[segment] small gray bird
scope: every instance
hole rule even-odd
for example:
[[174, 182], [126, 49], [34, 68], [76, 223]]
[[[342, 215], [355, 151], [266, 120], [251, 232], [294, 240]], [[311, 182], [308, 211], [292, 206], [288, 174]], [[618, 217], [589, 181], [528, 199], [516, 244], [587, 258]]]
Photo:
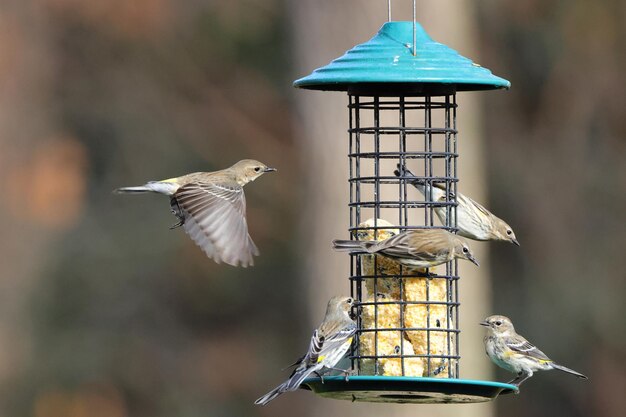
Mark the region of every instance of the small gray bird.
[[320, 376], [332, 370], [347, 372], [343, 370], [335, 369], [334, 366], [343, 358], [350, 348], [357, 326], [350, 316], [354, 301], [351, 297], [336, 296], [329, 301], [324, 319], [320, 326], [313, 333], [307, 353], [294, 364], [296, 368], [288, 379], [283, 383], [255, 401], [256, 405], [265, 405], [284, 392], [296, 390], [306, 378], [313, 374]]
[[453, 234], [443, 229], [417, 229], [404, 232], [381, 241], [363, 241], [333, 240], [334, 250], [355, 252], [362, 251], [372, 254], [378, 254], [392, 259], [406, 266], [414, 268], [430, 268], [457, 258], [469, 260], [479, 267], [479, 264], [468, 247], [467, 243]]
[[152, 181], [142, 186], [117, 188], [114, 193], [137, 193], [154, 192], [170, 196], [171, 211], [179, 221], [171, 229], [182, 226], [190, 237], [206, 254], [217, 263], [224, 262], [230, 265], [246, 267], [253, 264], [253, 255], [259, 256], [259, 252], [248, 233], [246, 218], [246, 205], [243, 186], [267, 172], [277, 171], [256, 160], [243, 160], [226, 169], [213, 172], [199, 172], [159, 181]]
[[[459, 235], [470, 239], [482, 241], [492, 240], [499, 241], [507, 241], [519, 246], [515, 234], [510, 226], [481, 205], [470, 198], [460, 193], [457, 193], [457, 216], [458, 220], [457, 225]], [[397, 177], [406, 177], [408, 183], [412, 184], [421, 193], [428, 198], [432, 190], [432, 201], [437, 202], [454, 201], [454, 193], [450, 190], [447, 200], [446, 193], [445, 184], [435, 183], [431, 187], [422, 179], [417, 178], [406, 168], [398, 164], [398, 169], [393, 172]], [[446, 225], [447, 211], [446, 207], [436, 207], [434, 211], [443, 225]], [[454, 219], [453, 217], [450, 224], [454, 224]], [[454, 210], [450, 211], [454, 216]]]
[[494, 363], [502, 368], [517, 374], [516, 378], [508, 383], [519, 386], [527, 379], [533, 376], [534, 372], [541, 370], [550, 370], [555, 369], [572, 374], [580, 378], [587, 379], [585, 375], [554, 362], [535, 346], [516, 332], [510, 319], [500, 315], [492, 315], [479, 324], [488, 328], [487, 335], [484, 339], [487, 354]]

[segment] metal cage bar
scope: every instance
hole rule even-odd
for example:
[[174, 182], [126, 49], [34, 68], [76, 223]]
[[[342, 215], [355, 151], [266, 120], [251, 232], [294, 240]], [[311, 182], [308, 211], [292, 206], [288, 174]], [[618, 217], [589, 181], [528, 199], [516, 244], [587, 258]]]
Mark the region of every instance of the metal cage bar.
[[[349, 93], [349, 140], [350, 234], [353, 239], [382, 239], [405, 230], [424, 228], [444, 228], [456, 233], [457, 143], [455, 95], [389, 97]], [[357, 329], [355, 350], [351, 354], [352, 365], [359, 375], [425, 376], [459, 378], [459, 349], [458, 278], [456, 261], [425, 271], [411, 270], [378, 256], [352, 254], [350, 269], [351, 294], [356, 299]], [[395, 167], [406, 167], [428, 186], [436, 184], [446, 188], [446, 201], [433, 201], [432, 192], [421, 194], [409, 184], [415, 178], [402, 171], [399, 176], [394, 175]], [[435, 212], [439, 207], [447, 211], [447, 224], [437, 224]]]

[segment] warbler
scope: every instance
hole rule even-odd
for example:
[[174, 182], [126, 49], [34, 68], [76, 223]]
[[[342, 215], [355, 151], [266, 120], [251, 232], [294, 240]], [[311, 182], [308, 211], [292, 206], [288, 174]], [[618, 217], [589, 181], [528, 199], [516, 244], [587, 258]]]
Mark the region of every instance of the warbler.
[[[490, 240], [510, 242], [520, 246], [511, 227], [484, 207], [470, 198], [460, 193], [456, 193], [458, 235], [471, 239], [482, 241]], [[394, 171], [395, 176], [407, 178], [407, 182], [414, 186], [427, 198], [431, 197], [434, 202], [454, 201], [454, 193], [450, 190], [447, 199], [445, 185], [440, 183], [432, 183], [432, 187], [424, 180], [416, 177], [405, 167], [398, 164], [398, 169]], [[434, 210], [442, 224], [446, 225], [447, 215], [447, 207], [435, 207]], [[454, 225], [454, 217], [452, 217], [450, 224]], [[450, 212], [454, 215], [454, 210]]]
[[213, 172], [199, 172], [159, 181], [151, 181], [142, 186], [124, 187], [114, 190], [115, 193], [137, 193], [154, 192], [170, 196], [171, 211], [179, 221], [169, 229], [182, 226], [191, 239], [212, 259], [218, 263], [224, 262], [230, 265], [246, 267], [253, 264], [253, 255], [259, 256], [259, 251], [249, 235], [246, 218], [246, 205], [243, 186], [267, 172], [277, 171], [260, 162], [246, 159], [238, 162], [229, 168]]
[[456, 258], [469, 260], [479, 267], [479, 264], [466, 243], [455, 235], [443, 229], [417, 229], [406, 231], [381, 241], [363, 241], [333, 240], [334, 250], [355, 252], [364, 251], [370, 254], [378, 254], [392, 259], [405, 266], [413, 268], [429, 268], [452, 260]]
[[347, 374], [347, 371], [333, 368], [345, 355], [350, 347], [357, 327], [350, 314], [354, 301], [351, 297], [335, 296], [329, 301], [323, 322], [313, 333], [307, 353], [294, 364], [296, 368], [286, 381], [255, 401], [255, 404], [264, 405], [283, 393], [296, 390], [306, 378], [313, 374], [321, 377], [332, 370], [337, 370]]
[[487, 354], [494, 363], [500, 367], [517, 374], [517, 377], [508, 383], [519, 386], [537, 371], [554, 369], [575, 375], [580, 378], [587, 379], [585, 375], [556, 363], [549, 358], [539, 349], [516, 332], [510, 319], [500, 315], [492, 315], [479, 324], [488, 328], [487, 335], [484, 339]]

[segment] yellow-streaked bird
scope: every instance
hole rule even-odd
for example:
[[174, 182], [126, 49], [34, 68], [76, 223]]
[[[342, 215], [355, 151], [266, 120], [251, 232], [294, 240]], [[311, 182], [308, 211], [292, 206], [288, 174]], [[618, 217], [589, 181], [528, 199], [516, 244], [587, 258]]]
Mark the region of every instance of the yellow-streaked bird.
[[[458, 235], [474, 240], [485, 241], [490, 240], [511, 242], [518, 246], [520, 246], [511, 227], [484, 207], [470, 198], [460, 193], [457, 193], [457, 219]], [[437, 202], [454, 201], [454, 194], [450, 189], [447, 200], [445, 185], [440, 183], [433, 183], [431, 188], [423, 179], [417, 178], [406, 168], [398, 164], [398, 169], [394, 171], [395, 176], [407, 178], [407, 182], [414, 186], [421, 193], [427, 198], [432, 194], [432, 201]], [[446, 207], [435, 207], [434, 211], [443, 225], [446, 225], [447, 213]], [[454, 218], [453, 216], [450, 224], [454, 225]], [[451, 210], [452, 216], [454, 215], [454, 210]]]
[[238, 162], [229, 168], [213, 172], [199, 172], [159, 181], [151, 181], [142, 186], [116, 188], [115, 193], [135, 193], [154, 192], [170, 196], [171, 211], [180, 221], [170, 229], [182, 226], [190, 237], [209, 257], [218, 263], [224, 262], [230, 265], [246, 267], [253, 264], [253, 255], [259, 256], [259, 251], [249, 235], [246, 218], [246, 205], [243, 186], [264, 174], [277, 170], [257, 161], [246, 159]]
[[534, 372], [541, 370], [550, 370], [554, 369], [575, 375], [580, 378], [587, 379], [585, 375], [556, 363], [530, 342], [516, 332], [510, 319], [501, 315], [492, 315], [479, 324], [488, 328], [487, 335], [484, 339], [487, 354], [494, 363], [502, 368], [517, 374], [516, 378], [508, 383], [520, 386], [525, 380], [533, 376]]
[[357, 326], [350, 316], [354, 301], [351, 297], [336, 296], [329, 301], [324, 319], [320, 326], [315, 330], [311, 339], [308, 351], [304, 356], [295, 363], [296, 367], [289, 379], [255, 401], [259, 405], [265, 405], [283, 393], [296, 390], [306, 378], [312, 374], [321, 375], [335, 369], [334, 366], [345, 356], [351, 345]]
[[370, 254], [378, 254], [395, 260], [403, 265], [413, 268], [430, 268], [443, 263], [448, 262], [456, 258], [468, 260], [479, 266], [478, 262], [473, 255], [466, 242], [444, 229], [416, 229], [403, 232], [382, 241], [363, 241], [333, 240], [334, 250], [356, 252], [363, 251]]

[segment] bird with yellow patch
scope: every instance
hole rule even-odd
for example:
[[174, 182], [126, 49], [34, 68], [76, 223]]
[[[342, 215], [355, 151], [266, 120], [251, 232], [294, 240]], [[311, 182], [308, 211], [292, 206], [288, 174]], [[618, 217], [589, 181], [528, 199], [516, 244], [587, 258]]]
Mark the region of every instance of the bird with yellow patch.
[[516, 332], [512, 323], [508, 317], [500, 315], [494, 315], [486, 318], [480, 325], [487, 327], [487, 334], [484, 340], [487, 354], [494, 363], [502, 368], [517, 374], [516, 378], [508, 383], [519, 386], [526, 380], [533, 376], [534, 372], [541, 370], [549, 370], [556, 369], [576, 376], [583, 379], [588, 379], [585, 375], [556, 363], [530, 342]]
[[307, 353], [294, 364], [296, 368], [288, 379], [283, 383], [255, 401], [259, 405], [265, 405], [283, 393], [297, 390], [303, 381], [313, 373], [320, 376], [332, 370], [337, 370], [333, 367], [343, 358], [350, 348], [357, 327], [355, 321], [349, 316], [355, 301], [350, 297], [336, 296], [329, 301], [324, 319], [320, 326], [313, 333]]
[[246, 204], [243, 186], [264, 174], [275, 170], [258, 161], [245, 159], [226, 169], [213, 172], [199, 172], [159, 181], [151, 181], [142, 186], [124, 187], [116, 189], [115, 193], [138, 193], [153, 192], [170, 196], [171, 211], [179, 220], [171, 229], [182, 226], [191, 239], [204, 251], [206, 255], [217, 263], [224, 262], [230, 265], [247, 267], [253, 264], [253, 255], [259, 256], [259, 251], [249, 235], [246, 218]]
[[[510, 226], [503, 220], [496, 216], [477, 202], [461, 193], [456, 192], [456, 198], [457, 206], [456, 210], [458, 235], [474, 240], [485, 241], [503, 241], [512, 243], [519, 246], [515, 234]], [[395, 175], [401, 178], [406, 178], [407, 183], [411, 184], [426, 198], [435, 202], [447, 202], [454, 201], [454, 193], [449, 189], [447, 194], [445, 184], [432, 182], [432, 186], [424, 180], [416, 177], [405, 167], [398, 164], [398, 169], [394, 171]], [[448, 212], [446, 207], [438, 206], [434, 210], [442, 224], [446, 225]], [[455, 225], [454, 210], [450, 210], [451, 216], [450, 224]]]

